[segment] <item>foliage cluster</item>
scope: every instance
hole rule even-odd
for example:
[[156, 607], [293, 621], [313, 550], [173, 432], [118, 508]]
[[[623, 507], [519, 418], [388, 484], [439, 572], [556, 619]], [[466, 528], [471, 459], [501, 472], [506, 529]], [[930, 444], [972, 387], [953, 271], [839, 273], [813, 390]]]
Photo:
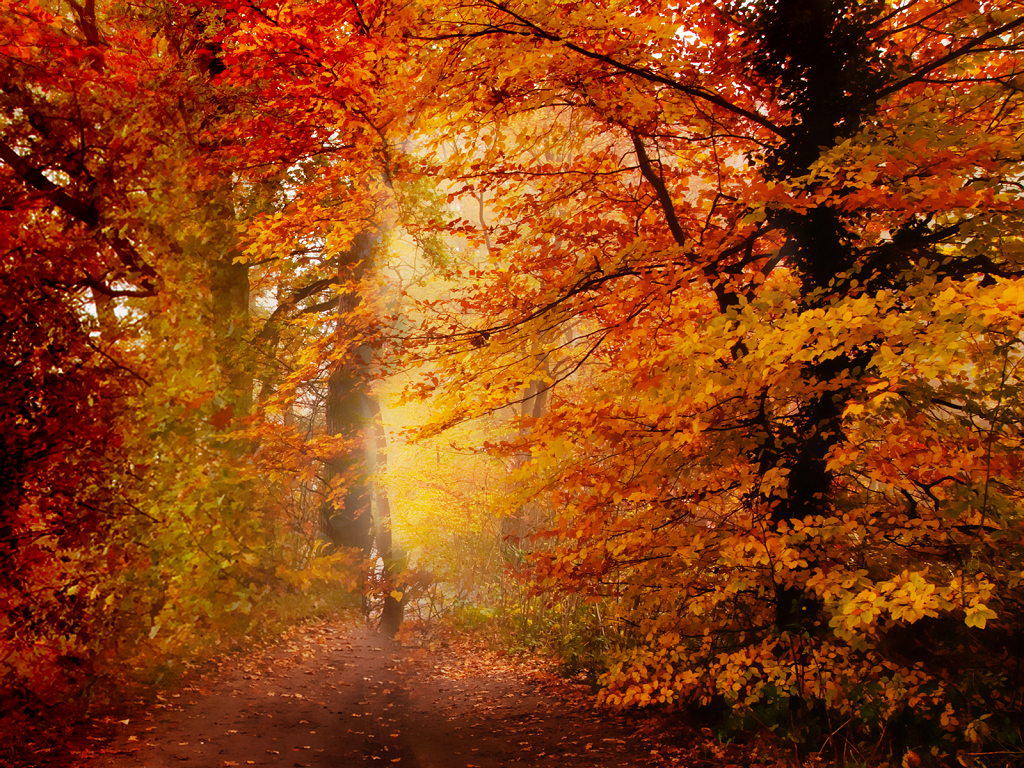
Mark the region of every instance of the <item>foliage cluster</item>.
[[[444, 341], [434, 346], [443, 409], [438, 426], [545, 397], [544, 408], [522, 408], [521, 429], [493, 447], [517, 472], [519, 490], [502, 512], [521, 521], [536, 507], [555, 511], [524, 531], [534, 587], [541, 595], [580, 594], [603, 608], [616, 628], [601, 699], [622, 707], [724, 702], [735, 711], [799, 726], [792, 735], [809, 743], [899, 733], [905, 747], [970, 750], [988, 739], [1012, 745], [1019, 739], [1021, 562], [1020, 388], [1021, 334], [1020, 5], [778, 2], [558, 6], [556, 13], [531, 2], [463, 4], [434, 18], [451, 51], [430, 74], [444, 84], [451, 123], [435, 127], [435, 164], [458, 196], [487, 201], [487, 220], [464, 217], [456, 226], [486, 262], [469, 267]], [[487, 81], [488, 95], [467, 104], [463, 94]]]
[[[329, 581], [355, 591], [377, 587], [394, 610], [413, 583], [391, 529], [410, 548], [430, 543], [429, 566], [463, 604], [505, 600], [533, 643], [552, 638], [578, 659], [607, 650], [601, 700], [619, 707], [722, 703], [814, 742], [902, 733], [903, 747], [974, 751], [1019, 740], [1024, 540], [1021, 511], [1022, 353], [1023, 5], [1017, 0], [635, 3], [628, 0], [308, 3], [277, 0], [136, 3], [0, 0], [0, 219], [4, 291], [0, 298], [0, 559], [0, 677], [9, 725], [125, 670], [266, 624], [270, 599]], [[406, 424], [425, 421], [421, 443], [389, 461], [378, 381], [404, 366], [418, 366], [406, 396], [430, 398]], [[500, 560], [524, 582], [494, 579]], [[441, 462], [454, 442], [465, 459]]]
[[[327, 295], [353, 278], [338, 263], [353, 239], [347, 229], [302, 227], [304, 244], [254, 271], [243, 262], [254, 221], [279, 220], [283, 203], [324, 164], [315, 157], [289, 157], [285, 169], [241, 161], [262, 148], [248, 146], [252, 85], [223, 82], [217, 39], [226, 11], [189, 4], [143, 5], [17, 1], [0, 3], [3, 93], [0, 117], [0, 271], [0, 563], [0, 729], [7, 749], [38, 721], [79, 713], [126, 692], [132, 682], [153, 682], [174, 673], [186, 659], [249, 640], [309, 614], [346, 604], [358, 586], [353, 553], [324, 547], [319, 509], [330, 488], [318, 475], [326, 456], [347, 452], [352, 436], [324, 439], [323, 376], [309, 370], [310, 343], [325, 343], [300, 322], [318, 302], [340, 314]], [[271, 394], [290, 371], [302, 367], [285, 412]], [[339, 334], [344, 352], [363, 337]], [[366, 327], [352, 312], [348, 322]]]

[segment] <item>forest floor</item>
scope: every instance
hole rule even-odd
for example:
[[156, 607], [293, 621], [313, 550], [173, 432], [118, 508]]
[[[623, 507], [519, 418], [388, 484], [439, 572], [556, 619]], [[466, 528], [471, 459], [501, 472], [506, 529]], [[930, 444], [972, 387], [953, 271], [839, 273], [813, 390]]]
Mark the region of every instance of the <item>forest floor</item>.
[[96, 768], [221, 768], [229, 766], [431, 768], [516, 768], [532, 766], [639, 768], [773, 766], [789, 763], [770, 746], [723, 744], [662, 714], [622, 714], [595, 706], [589, 685], [559, 677], [547, 663], [494, 653], [467, 639], [439, 634], [400, 637], [397, 643], [358, 625], [339, 620], [296, 629], [279, 643], [227, 659], [166, 692], [149, 707], [100, 723], [66, 765]]

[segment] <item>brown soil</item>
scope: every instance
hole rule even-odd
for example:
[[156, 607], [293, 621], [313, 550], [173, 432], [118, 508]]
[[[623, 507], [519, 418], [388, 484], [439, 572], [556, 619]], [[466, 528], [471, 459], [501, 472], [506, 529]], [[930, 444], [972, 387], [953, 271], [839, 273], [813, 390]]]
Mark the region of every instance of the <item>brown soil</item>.
[[155, 707], [111, 724], [110, 732], [93, 738], [94, 746], [81, 752], [72, 764], [90, 768], [220, 768], [224, 766], [346, 767], [372, 765], [402, 768], [497, 768], [504, 766], [614, 767], [619, 768], [675, 764], [649, 736], [641, 720], [594, 708], [588, 687], [562, 680], [543, 668], [486, 651], [463, 642], [423, 639], [394, 643], [373, 632], [338, 621], [298, 630], [279, 645], [224, 662], [218, 671], [197, 678], [178, 693], [168, 693]]

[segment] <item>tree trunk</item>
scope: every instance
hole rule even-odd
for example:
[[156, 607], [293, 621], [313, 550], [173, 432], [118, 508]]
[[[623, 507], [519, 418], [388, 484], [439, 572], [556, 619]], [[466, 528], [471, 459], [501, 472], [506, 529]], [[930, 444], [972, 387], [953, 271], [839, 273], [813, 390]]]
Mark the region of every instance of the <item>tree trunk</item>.
[[215, 199], [206, 206], [209, 231], [206, 258], [211, 296], [212, 327], [218, 364], [225, 377], [226, 389], [223, 395], [236, 417], [248, 415], [252, 406], [253, 374], [251, 365], [246, 355], [245, 338], [249, 328], [249, 269], [247, 264], [234, 262], [239, 253], [235, 231], [236, 220], [231, 205]]
[[[865, 22], [845, 17], [842, 5], [815, 0], [776, 0], [767, 4], [758, 24], [762, 42], [757, 66], [763, 74], [777, 76], [797, 119], [791, 129], [792, 135], [769, 156], [770, 173], [782, 181], [804, 177], [824, 147], [831, 147], [840, 137], [854, 134], [861, 125], [873, 87], [869, 72], [851, 82], [851, 72], [866, 59], [867, 31], [853, 28]], [[802, 374], [810, 394], [791, 418], [781, 420], [764, 411], [766, 398], [762, 399], [760, 448], [756, 457], [761, 474], [780, 467], [788, 471], [788, 482], [784, 491], [758, 495], [750, 502], [776, 525], [815, 515], [827, 515], [834, 505], [834, 476], [827, 466], [828, 453], [847, 439], [842, 417], [851, 390], [849, 383], [840, 383], [841, 373], [866, 365], [872, 354], [864, 348], [836, 358], [807, 365]], [[787, 237], [793, 265], [801, 283], [801, 306], [809, 310], [828, 303], [828, 296], [852, 277], [856, 261], [854, 240], [841, 214], [826, 202], [802, 212], [783, 211], [773, 217]], [[778, 631], [821, 633], [828, 629], [821, 626], [819, 602], [796, 585], [779, 585], [776, 590], [775, 624]], [[804, 554], [811, 571], [817, 564], [812, 546]]]
[[369, 413], [372, 420], [375, 438], [374, 471], [377, 481], [374, 485], [374, 500], [377, 510], [378, 521], [377, 532], [377, 550], [382, 560], [384, 569], [383, 606], [380, 622], [380, 628], [390, 639], [395, 637], [404, 619], [404, 607], [410, 601], [404, 577], [406, 571], [404, 557], [394, 546], [390, 502], [381, 478], [387, 467], [387, 438], [381, 418], [379, 400], [375, 395], [367, 399]]
[[[325, 408], [327, 434], [344, 440], [343, 448], [325, 464], [325, 479], [330, 489], [330, 496], [321, 507], [322, 526], [333, 544], [339, 547], [359, 550], [368, 557], [373, 544], [373, 527], [369, 474], [365, 455], [367, 442], [367, 421], [363, 404], [367, 394], [369, 367], [373, 351], [366, 347], [352, 348], [348, 338], [347, 313], [356, 308], [362, 299], [355, 292], [339, 296], [339, 311], [337, 349], [349, 348], [349, 352], [335, 360], [330, 374]], [[344, 271], [343, 280], [358, 281], [365, 274], [377, 237], [367, 229], [355, 237], [346, 256], [342, 257], [338, 272]]]

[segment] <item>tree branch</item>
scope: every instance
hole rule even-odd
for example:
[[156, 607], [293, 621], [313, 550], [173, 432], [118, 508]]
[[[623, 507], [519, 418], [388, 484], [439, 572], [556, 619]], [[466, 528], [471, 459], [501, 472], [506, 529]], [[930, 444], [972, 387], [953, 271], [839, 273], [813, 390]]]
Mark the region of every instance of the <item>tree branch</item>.
[[874, 95], [873, 100], [879, 100], [902, 89], [912, 83], [922, 81], [927, 74], [975, 50], [988, 40], [1002, 35], [1024, 25], [1024, 15], [1022, 17], [977, 37], [922, 67], [907, 77], [881, 89]]
[[745, 109], [710, 91], [697, 87], [685, 85], [663, 75], [619, 61], [611, 56], [592, 51], [544, 29], [500, 3], [491, 1], [486, 3], [515, 20], [524, 27], [522, 31], [495, 26], [489, 27], [473, 35], [455, 35], [447, 37], [480, 36], [496, 33], [530, 37], [537, 37], [560, 44], [572, 51], [592, 60], [599, 61], [622, 72], [630, 74], [653, 83], [657, 83], [696, 99], [710, 103], [757, 124], [783, 138], [790, 139], [790, 132], [784, 128], [773, 123], [758, 113]]
[[641, 139], [637, 132], [629, 132], [635, 149], [642, 174], [655, 190], [660, 204], [663, 210], [667, 224], [677, 244], [681, 247], [686, 247], [686, 237], [680, 224], [669, 192], [660, 174], [655, 171]]
[[[55, 205], [73, 218], [93, 229], [99, 229], [101, 217], [99, 211], [94, 203], [86, 204], [70, 195], [61, 187], [51, 181], [39, 170], [34, 167], [8, 144], [0, 139], [0, 159], [9, 165], [24, 182], [47, 195]], [[151, 292], [155, 288], [149, 279], [157, 276], [155, 270], [143, 261], [136, 249], [129, 241], [118, 236], [108, 237], [99, 232], [100, 236], [115, 252], [124, 266], [143, 276], [142, 285]]]

